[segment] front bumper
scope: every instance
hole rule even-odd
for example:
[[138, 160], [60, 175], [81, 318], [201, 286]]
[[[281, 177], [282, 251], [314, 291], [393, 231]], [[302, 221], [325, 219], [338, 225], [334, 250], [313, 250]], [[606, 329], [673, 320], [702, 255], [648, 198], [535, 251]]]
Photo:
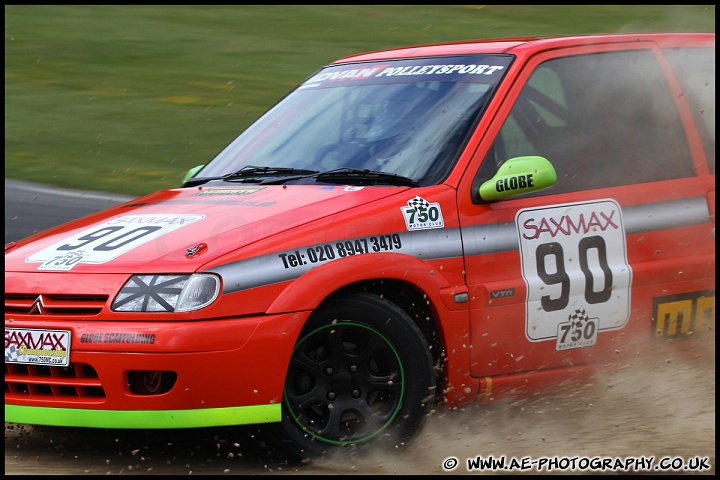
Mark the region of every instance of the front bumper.
[[[69, 367], [5, 364], [5, 422], [60, 426], [107, 428], [185, 428], [263, 423], [280, 421], [281, 402], [286, 371], [297, 336], [310, 312], [295, 313], [206, 321], [170, 322], [150, 322], [64, 321], [56, 317], [49, 321], [15, 317], [11, 320], [6, 316], [6, 328], [64, 330], [71, 331], [70, 363]], [[171, 372], [175, 381], [160, 390], [138, 391], [132, 384], [138, 372]]]

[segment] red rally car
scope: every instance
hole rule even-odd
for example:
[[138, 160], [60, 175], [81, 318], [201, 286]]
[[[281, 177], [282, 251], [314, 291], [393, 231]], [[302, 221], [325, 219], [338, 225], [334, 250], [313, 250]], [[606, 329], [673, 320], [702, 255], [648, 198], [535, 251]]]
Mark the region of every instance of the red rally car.
[[269, 423], [300, 454], [311, 456], [346, 446], [407, 441], [419, 432], [433, 404], [452, 407], [525, 393], [617, 358], [714, 328], [715, 306], [715, 34], [626, 34], [485, 40], [403, 48], [345, 57], [317, 71], [279, 102], [206, 165], [191, 169], [180, 188], [157, 192], [5, 246], [5, 422], [76, 427], [159, 429]]

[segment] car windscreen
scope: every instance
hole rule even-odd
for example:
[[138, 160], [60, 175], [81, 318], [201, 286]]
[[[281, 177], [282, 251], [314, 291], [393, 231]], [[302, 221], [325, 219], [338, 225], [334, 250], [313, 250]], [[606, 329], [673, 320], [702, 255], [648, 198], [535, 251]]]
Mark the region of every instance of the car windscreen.
[[199, 173], [198, 177], [215, 177], [235, 172], [248, 166], [296, 169], [323, 172], [340, 168], [356, 168], [390, 173], [410, 178], [422, 185], [436, 184], [448, 175], [471, 130], [512, 60], [510, 55], [474, 55], [407, 59], [334, 65], [322, 69], [299, 86], [240, 135]]

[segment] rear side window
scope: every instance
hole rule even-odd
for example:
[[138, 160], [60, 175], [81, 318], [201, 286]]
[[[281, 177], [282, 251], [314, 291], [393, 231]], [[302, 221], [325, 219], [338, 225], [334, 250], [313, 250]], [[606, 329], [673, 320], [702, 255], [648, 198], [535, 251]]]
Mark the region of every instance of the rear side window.
[[635, 50], [566, 57], [545, 61], [532, 74], [513, 107], [509, 116], [483, 162], [479, 175], [480, 182], [490, 178], [501, 164], [509, 158], [526, 155], [541, 155], [553, 163], [558, 175], [558, 182], [554, 187], [531, 195], [540, 195], [673, 179], [693, 176], [694, 172], [686, 137], [669, 87], [653, 52], [649, 50]]
[[669, 49], [664, 51], [683, 90], [683, 93], [689, 104], [702, 139], [711, 174], [715, 172], [715, 48], [683, 48], [681, 49]]

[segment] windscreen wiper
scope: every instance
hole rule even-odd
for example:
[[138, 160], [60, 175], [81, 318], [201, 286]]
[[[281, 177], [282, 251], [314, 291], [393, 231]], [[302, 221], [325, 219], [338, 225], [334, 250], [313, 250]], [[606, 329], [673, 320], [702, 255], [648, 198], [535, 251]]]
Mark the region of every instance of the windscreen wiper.
[[255, 182], [262, 178], [275, 177], [300, 176], [315, 174], [320, 173], [316, 170], [301, 169], [286, 167], [272, 167], [248, 165], [235, 172], [221, 176], [207, 177], [198, 177], [187, 180], [182, 187], [190, 187], [198, 185], [214, 180], [222, 180], [230, 182]]
[[365, 169], [359, 169], [343, 167], [325, 172], [309, 175], [319, 181], [331, 183], [350, 183], [353, 185], [377, 185], [384, 184], [404, 186], [419, 186], [418, 182], [408, 177], [392, 173]]

